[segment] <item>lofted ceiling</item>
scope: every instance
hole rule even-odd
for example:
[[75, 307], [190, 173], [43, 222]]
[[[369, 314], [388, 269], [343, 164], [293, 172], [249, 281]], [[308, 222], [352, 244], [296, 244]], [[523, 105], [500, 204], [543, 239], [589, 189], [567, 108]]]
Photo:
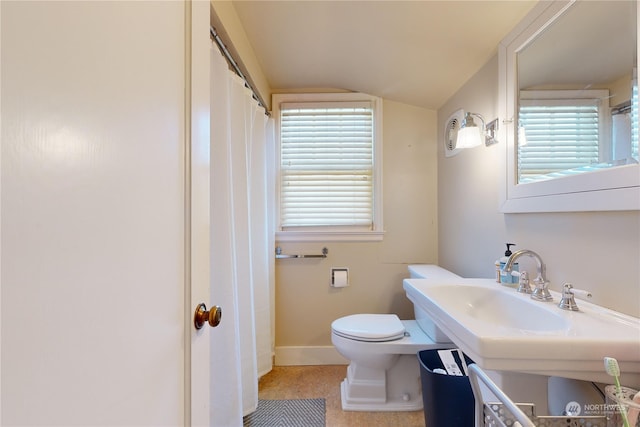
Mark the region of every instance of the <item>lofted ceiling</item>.
[[234, 0], [233, 4], [263, 71], [273, 92], [296, 91], [307, 89], [334, 89], [363, 92], [399, 102], [436, 110], [444, 103], [497, 52], [497, 45], [535, 4], [537, 0], [487, 1], [384, 0], [380, 1], [352, 0], [332, 1], [310, 0], [283, 1], [267, 0]]

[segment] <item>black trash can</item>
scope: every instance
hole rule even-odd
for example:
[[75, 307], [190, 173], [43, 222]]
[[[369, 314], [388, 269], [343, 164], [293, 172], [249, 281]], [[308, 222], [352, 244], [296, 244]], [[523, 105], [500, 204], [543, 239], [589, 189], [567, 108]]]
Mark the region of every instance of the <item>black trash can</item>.
[[[433, 370], [444, 367], [437, 350], [425, 350], [417, 353], [420, 363], [422, 390], [426, 427], [474, 427], [475, 417], [474, 397], [468, 376], [457, 376], [434, 373]], [[453, 355], [461, 371], [464, 372], [459, 355], [454, 350]], [[464, 354], [464, 363], [468, 364], [475, 363]]]

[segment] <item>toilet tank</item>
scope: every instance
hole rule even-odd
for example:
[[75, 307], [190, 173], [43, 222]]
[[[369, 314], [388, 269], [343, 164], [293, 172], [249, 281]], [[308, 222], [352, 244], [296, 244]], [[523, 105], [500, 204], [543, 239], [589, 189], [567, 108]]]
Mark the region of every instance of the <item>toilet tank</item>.
[[[431, 319], [424, 310], [421, 309], [412, 301], [414, 309], [414, 315], [418, 325], [427, 335], [437, 343], [452, 343], [449, 338]], [[446, 279], [459, 278], [461, 277], [439, 266], [430, 264], [416, 264], [414, 265], [409, 265], [408, 268], [410, 274], [410, 278], [437, 279]], [[412, 299], [407, 295], [410, 300]]]
[[410, 278], [425, 278], [434, 279], [461, 278], [461, 277], [439, 266], [430, 264], [415, 264], [407, 266], [410, 274]]

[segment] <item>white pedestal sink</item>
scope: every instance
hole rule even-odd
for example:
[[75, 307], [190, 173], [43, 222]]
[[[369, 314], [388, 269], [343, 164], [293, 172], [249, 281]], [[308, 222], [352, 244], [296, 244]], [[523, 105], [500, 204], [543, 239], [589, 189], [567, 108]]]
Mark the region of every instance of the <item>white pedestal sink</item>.
[[[580, 311], [572, 312], [556, 307], [561, 295], [552, 291], [554, 302], [540, 302], [531, 299], [529, 295], [517, 293], [513, 288], [502, 286], [491, 279], [459, 279], [405, 279], [403, 285], [408, 298], [420, 309], [425, 311], [434, 324], [432, 329], [441, 331], [484, 370], [504, 372], [505, 384], [504, 390], [508, 395], [514, 378], [532, 382], [531, 386], [536, 390], [540, 386], [532, 384], [539, 379], [554, 376], [606, 383], [611, 383], [612, 379], [604, 370], [603, 358], [607, 356], [617, 358], [622, 373], [621, 380], [625, 385], [637, 388], [640, 384], [640, 319], [610, 310], [585, 301], [578, 301]], [[515, 373], [534, 374], [520, 377]]]

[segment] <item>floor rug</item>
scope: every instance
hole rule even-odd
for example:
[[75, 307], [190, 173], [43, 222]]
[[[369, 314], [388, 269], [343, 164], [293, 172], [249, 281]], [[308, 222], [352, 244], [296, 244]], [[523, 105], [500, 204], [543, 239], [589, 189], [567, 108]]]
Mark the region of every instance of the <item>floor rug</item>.
[[325, 399], [298, 399], [294, 400], [259, 400], [258, 406], [255, 412], [244, 417], [244, 427], [325, 427]]

